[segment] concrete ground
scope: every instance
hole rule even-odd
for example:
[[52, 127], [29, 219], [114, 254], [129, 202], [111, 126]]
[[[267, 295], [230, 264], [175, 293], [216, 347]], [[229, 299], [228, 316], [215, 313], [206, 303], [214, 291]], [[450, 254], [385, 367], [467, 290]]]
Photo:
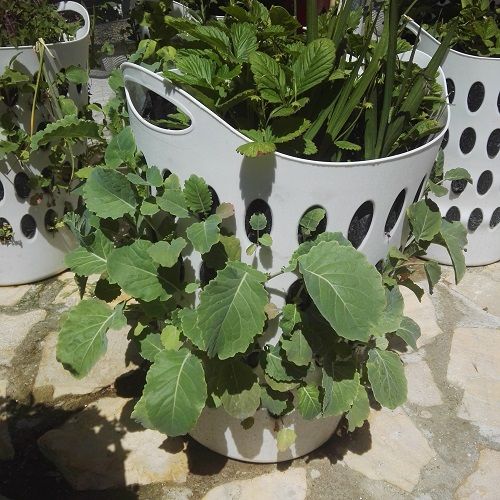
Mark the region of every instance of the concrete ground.
[[406, 294], [406, 312], [423, 327], [418, 351], [403, 354], [409, 383], [409, 401], [398, 411], [373, 409], [368, 424], [349, 435], [342, 426], [328, 443], [310, 455], [293, 462], [274, 465], [253, 465], [226, 459], [211, 452], [187, 438], [168, 439], [154, 431], [142, 429], [130, 419], [132, 406], [144, 377], [127, 345], [125, 330], [110, 333], [108, 352], [88, 378], [76, 381], [55, 360], [56, 333], [61, 316], [79, 298], [70, 272], [33, 285], [0, 288], [0, 495], [13, 499], [111, 499], [115, 498], [236, 500], [363, 499], [500, 499], [497, 484], [500, 474], [500, 263], [489, 267], [470, 269], [460, 286], [453, 285], [451, 269], [445, 269], [445, 281], [419, 303], [410, 293]]

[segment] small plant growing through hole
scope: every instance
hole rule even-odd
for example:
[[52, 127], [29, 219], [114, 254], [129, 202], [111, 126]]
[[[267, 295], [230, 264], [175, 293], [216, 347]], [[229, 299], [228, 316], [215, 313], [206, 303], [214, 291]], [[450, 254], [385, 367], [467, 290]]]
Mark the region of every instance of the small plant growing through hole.
[[0, 242], [1, 244], [6, 245], [12, 242], [13, 240], [14, 234], [13, 229], [9, 222], [4, 219], [0, 219]]
[[256, 243], [252, 243], [246, 250], [247, 255], [253, 255], [259, 246], [266, 247], [271, 247], [272, 243], [272, 238], [269, 233], [264, 232], [268, 224], [268, 220], [264, 213], [257, 212], [251, 215], [249, 223], [251, 228], [256, 234]]

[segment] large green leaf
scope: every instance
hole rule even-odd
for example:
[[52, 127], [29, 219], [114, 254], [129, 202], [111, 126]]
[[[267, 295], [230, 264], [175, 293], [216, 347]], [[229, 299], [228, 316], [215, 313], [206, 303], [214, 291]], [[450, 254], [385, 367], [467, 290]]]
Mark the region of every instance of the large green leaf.
[[129, 246], [121, 247], [112, 251], [108, 257], [107, 267], [110, 281], [119, 284], [124, 291], [134, 297], [149, 302], [156, 299], [167, 300], [171, 295], [169, 294], [175, 290], [175, 285], [163, 275], [158, 272], [158, 266], [150, 256], [149, 251], [152, 246], [151, 242], [144, 240], [137, 240]]
[[121, 217], [126, 214], [134, 215], [137, 207], [137, 202], [134, 190], [127, 178], [119, 172], [114, 170], [97, 167], [91, 173], [84, 186], [83, 191], [86, 204], [89, 210], [102, 218], [107, 218], [116, 219]]
[[299, 412], [304, 419], [310, 420], [316, 418], [321, 412], [320, 394], [318, 386], [313, 385], [308, 385], [299, 388], [297, 392], [298, 401], [297, 402], [297, 408]]
[[70, 311], [62, 326], [58, 339], [56, 356], [59, 362], [77, 378], [81, 378], [88, 374], [97, 361], [105, 354], [107, 346], [106, 334], [109, 328], [117, 329], [126, 325], [126, 319], [123, 313], [123, 305], [121, 304], [112, 309], [104, 302], [96, 299], [89, 299], [82, 301]]
[[255, 27], [249, 23], [234, 23], [231, 27], [231, 39], [233, 47], [233, 56], [240, 61], [247, 61], [250, 54], [254, 52], [258, 49], [258, 45]]
[[338, 370], [342, 373], [336, 374], [336, 368], [333, 364], [325, 363], [323, 369], [322, 386], [324, 390], [323, 403], [323, 416], [330, 416], [339, 415], [348, 411], [351, 407], [361, 386], [359, 373], [353, 370]]
[[335, 54], [335, 45], [330, 39], [322, 38], [315, 40], [307, 45], [302, 51], [292, 66], [295, 87], [297, 95], [305, 92], [325, 80], [332, 70]]
[[92, 138], [96, 139], [100, 137], [100, 127], [96, 122], [79, 118], [75, 115], [68, 115], [56, 121], [50, 123], [42, 130], [34, 134], [31, 138], [31, 150], [35, 151], [40, 147], [54, 141], [61, 139], [66, 139], [74, 141], [79, 140], [83, 140], [87, 138]]
[[335, 241], [321, 243], [315, 246], [305, 255], [299, 257], [299, 267], [304, 279], [306, 289], [320, 312], [340, 336], [352, 340], [368, 341], [371, 328], [379, 321], [386, 303], [385, 294], [380, 275], [374, 266], [367, 261], [365, 256], [352, 247], [346, 246], [341, 246]]
[[249, 59], [252, 73], [256, 84], [263, 98], [269, 102], [280, 103], [286, 91], [286, 78], [284, 70], [281, 67], [272, 57], [262, 52], [256, 51], [250, 54]]
[[279, 417], [290, 411], [291, 407], [291, 394], [286, 392], [279, 392], [272, 389], [268, 386], [261, 386], [261, 398], [262, 406], [268, 410], [274, 417]]
[[230, 359], [223, 361], [218, 361], [212, 360], [209, 364], [210, 369], [216, 372], [210, 388], [220, 400], [227, 413], [237, 419], [243, 420], [254, 415], [260, 404], [261, 391], [258, 382], [257, 376], [249, 366], [237, 359]]
[[371, 333], [376, 336], [380, 336], [390, 332], [396, 331], [399, 327], [403, 318], [404, 300], [398, 286], [395, 286], [391, 289], [385, 289], [386, 301], [386, 306], [384, 312], [379, 321], [375, 326]]
[[147, 374], [146, 381], [142, 398], [149, 422], [158, 430], [170, 436], [178, 436], [186, 434], [194, 427], [205, 405], [207, 390], [202, 363], [188, 350], [183, 348], [178, 351], [169, 350], [158, 353]]
[[283, 339], [281, 342], [282, 347], [286, 354], [288, 360], [298, 366], [307, 366], [311, 363], [313, 354], [311, 347], [300, 330], [295, 330], [289, 339]]
[[149, 361], [153, 362], [155, 358], [158, 353], [164, 351], [163, 346], [161, 341], [161, 337], [159, 333], [149, 333], [143, 338], [139, 341], [140, 349], [140, 353], [143, 358]]
[[185, 218], [190, 216], [185, 197], [181, 189], [178, 177], [174, 174], [172, 174], [164, 182], [164, 193], [156, 199], [158, 206], [163, 210], [171, 214], [180, 218]]
[[408, 208], [408, 218], [412, 227], [414, 236], [417, 241], [431, 241], [438, 233], [441, 227], [441, 216], [436, 204], [430, 200], [422, 199]]
[[284, 334], [291, 334], [291, 333], [296, 325], [301, 322], [301, 316], [299, 310], [295, 304], [286, 304], [283, 308], [282, 312], [282, 316], [279, 324]]
[[378, 349], [372, 349], [368, 353], [369, 357], [366, 364], [368, 373], [368, 377], [376, 400], [382, 405], [390, 409], [394, 409], [404, 403], [407, 397], [407, 383], [402, 362], [396, 353], [388, 351], [382, 351]]
[[122, 131], [112, 138], [107, 147], [105, 153], [105, 162], [108, 167], [112, 168], [116, 168], [125, 163], [133, 164], [136, 150], [136, 144], [130, 127], [125, 127]]
[[65, 258], [65, 263], [75, 274], [82, 276], [89, 276], [93, 274], [101, 274], [106, 271], [107, 257], [113, 247], [112, 242], [106, 238], [99, 229], [95, 234], [94, 242], [87, 248], [83, 247], [79, 247], [67, 254]]
[[351, 432], [356, 428], [362, 426], [369, 416], [370, 410], [369, 401], [368, 397], [367, 392], [364, 386], [360, 385], [357, 392], [356, 396], [350, 409], [346, 416], [348, 421], [348, 431]]
[[460, 282], [464, 275], [466, 269], [465, 262], [465, 258], [463, 250], [467, 243], [467, 229], [459, 222], [449, 222], [442, 218], [441, 223], [440, 234], [449, 253], [454, 267], [455, 277], [456, 283]]
[[216, 277], [208, 284], [200, 295], [200, 304], [198, 308], [198, 324], [206, 343], [208, 355], [212, 357], [217, 356], [221, 359], [226, 359], [246, 350], [255, 336], [262, 332], [266, 318], [264, 308], [268, 301], [267, 293], [264, 288], [263, 283], [267, 280], [266, 275], [240, 262], [229, 262], [226, 268], [218, 272]]
[[198, 318], [197, 311], [193, 309], [186, 308], [181, 310], [179, 314], [181, 320], [182, 328], [184, 335], [197, 347], [202, 350], [206, 350], [206, 343], [201, 331], [198, 325]]
[[414, 349], [417, 349], [417, 345], [416, 343], [421, 334], [420, 326], [412, 319], [408, 317], [403, 317], [399, 329], [394, 333], [398, 336]]
[[203, 179], [195, 175], [191, 175], [188, 180], [185, 181], [184, 189], [183, 193], [187, 203], [188, 208], [195, 213], [201, 213], [205, 214], [210, 212], [212, 205], [212, 196], [207, 184]]
[[219, 241], [220, 231], [219, 225], [223, 220], [216, 214], [210, 216], [204, 221], [192, 224], [188, 228], [186, 232], [188, 238], [191, 242], [195, 250], [203, 254], [206, 253]]

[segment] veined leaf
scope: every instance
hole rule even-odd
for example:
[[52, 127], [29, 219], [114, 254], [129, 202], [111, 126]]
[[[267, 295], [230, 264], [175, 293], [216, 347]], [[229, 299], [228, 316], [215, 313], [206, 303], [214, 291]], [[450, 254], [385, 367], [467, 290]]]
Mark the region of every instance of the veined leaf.
[[160, 265], [168, 268], [172, 267], [177, 263], [182, 250], [186, 247], [186, 242], [183, 237], [179, 237], [170, 242], [162, 241], [155, 243], [149, 248], [148, 253], [155, 262]]
[[281, 103], [282, 98], [286, 92], [286, 78], [285, 73], [277, 61], [268, 55], [262, 52], [256, 51], [250, 54], [249, 59], [251, 70], [256, 84], [263, 98], [270, 102], [277, 103]]
[[110, 281], [119, 284], [124, 291], [134, 297], [149, 302], [156, 299], [167, 300], [175, 289], [174, 285], [158, 272], [158, 266], [153, 260], [149, 253], [152, 243], [145, 240], [137, 240], [129, 246], [124, 246], [116, 249], [111, 252], [108, 257], [107, 268]]
[[251, 142], [240, 145], [237, 149], [237, 152], [245, 156], [250, 157], [256, 157], [272, 153], [276, 151], [276, 145], [271, 142]]
[[247, 61], [250, 54], [254, 52], [258, 49], [258, 45], [255, 27], [249, 23], [234, 23], [231, 27], [231, 37], [233, 48], [233, 53], [236, 59], [240, 61]]
[[296, 94], [299, 95], [317, 85], [327, 78], [332, 70], [335, 56], [335, 48], [334, 43], [329, 39], [325, 38], [321, 38], [313, 41], [304, 48], [292, 66], [292, 69]]
[[151, 362], [153, 362], [155, 358], [158, 353], [164, 351], [163, 346], [161, 342], [161, 337], [159, 333], [148, 333], [144, 338], [139, 341], [140, 349], [140, 353], [141, 357]]
[[408, 208], [408, 217], [416, 240], [431, 241], [441, 228], [441, 216], [436, 204], [428, 200], [422, 199]]
[[453, 263], [455, 274], [455, 278], [457, 285], [461, 280], [465, 273], [465, 257], [463, 251], [464, 248], [467, 244], [467, 231], [463, 225], [459, 222], [449, 222], [442, 218], [440, 222], [441, 223], [440, 234], [449, 253]]
[[90, 299], [82, 301], [70, 311], [62, 326], [57, 343], [57, 360], [77, 378], [81, 378], [88, 374], [97, 361], [105, 354], [107, 346], [106, 332], [111, 328], [115, 329], [122, 328], [127, 323], [123, 312], [123, 303], [112, 309], [104, 302], [96, 299]]
[[370, 413], [369, 401], [366, 389], [361, 384], [354, 400], [350, 410], [349, 411], [346, 416], [349, 424], [348, 427], [348, 431], [351, 432], [355, 430], [356, 428], [361, 427], [368, 418]]
[[444, 174], [444, 180], [450, 180], [448, 181], [459, 180], [466, 180], [467, 182], [472, 184], [473, 180], [470, 174], [466, 169], [462, 168], [456, 168], [448, 171]]
[[282, 317], [279, 324], [284, 334], [291, 334], [297, 324], [301, 322], [300, 312], [295, 304], [286, 304], [283, 308], [282, 313]]
[[266, 216], [262, 213], [254, 213], [250, 218], [249, 222], [251, 227], [254, 231], [261, 231], [265, 229], [267, 225], [267, 220]]
[[89, 276], [93, 274], [101, 274], [106, 271], [107, 258], [113, 247], [112, 242], [106, 238], [101, 231], [96, 231], [93, 243], [87, 248], [83, 247], [79, 247], [67, 254], [65, 258], [65, 263], [75, 274], [82, 276]]
[[210, 216], [204, 221], [192, 224], [187, 230], [187, 236], [193, 245], [194, 249], [202, 254], [206, 253], [219, 241], [220, 231], [219, 225], [223, 220], [216, 214]]
[[290, 393], [279, 392], [272, 389], [268, 386], [261, 386], [261, 398], [262, 406], [268, 410], [273, 416], [278, 417], [282, 416], [290, 410], [291, 406], [291, 400]]
[[375, 326], [371, 333], [375, 336], [381, 336], [387, 333], [396, 331], [399, 327], [403, 318], [404, 300], [398, 286], [397, 285], [390, 289], [385, 288], [386, 302], [386, 306], [384, 312], [379, 321]]
[[83, 191], [86, 204], [89, 210], [94, 213], [99, 217], [104, 218], [118, 219], [126, 214], [130, 215], [134, 215], [137, 208], [137, 202], [135, 193], [133, 188], [128, 180], [124, 175], [117, 171], [100, 167], [96, 167], [92, 171], [84, 186]]
[[307, 234], [310, 234], [316, 230], [321, 221], [325, 218], [326, 212], [323, 208], [318, 207], [307, 211], [301, 218], [299, 222], [301, 228], [307, 232]]
[[356, 398], [358, 391], [362, 388], [359, 373], [353, 370], [343, 370], [344, 374], [336, 375], [336, 367], [332, 364], [326, 363], [323, 369], [322, 386], [324, 388], [323, 407], [323, 416], [332, 416], [339, 415], [348, 411]]
[[278, 450], [281, 452], [285, 452], [295, 443], [297, 436], [296, 432], [292, 429], [287, 428], [283, 428], [278, 431], [276, 437]]
[[200, 296], [200, 304], [198, 308], [198, 324], [206, 343], [208, 355], [212, 357], [217, 356], [221, 359], [226, 359], [246, 350], [255, 336], [261, 333], [264, 326], [265, 317], [264, 306], [268, 303], [267, 293], [264, 288], [263, 283], [267, 280], [266, 275], [240, 262], [229, 262], [226, 268], [218, 272], [216, 277], [206, 286]]
[[370, 329], [379, 321], [386, 303], [385, 294], [380, 275], [376, 269], [367, 261], [365, 256], [352, 247], [339, 245], [336, 241], [322, 242], [310, 249], [308, 253], [299, 257], [299, 269], [303, 276], [307, 290], [319, 311], [340, 336], [352, 340], [368, 341]]
[[317, 417], [321, 412], [321, 408], [319, 388], [313, 385], [308, 385], [299, 388], [297, 392], [298, 400], [297, 404], [297, 408], [302, 417], [307, 420], [311, 420]]
[[72, 65], [66, 68], [65, 72], [65, 76], [68, 81], [74, 84], [83, 84], [87, 83], [88, 79], [88, 72], [84, 69], [80, 67]]
[[171, 214], [180, 218], [186, 218], [190, 216], [185, 197], [180, 187], [179, 179], [175, 174], [171, 174], [164, 182], [164, 193], [156, 199], [158, 206], [163, 210]]
[[[286, 359], [285, 354], [280, 345], [280, 344], [272, 346], [268, 346], [266, 350], [262, 353], [261, 362], [267, 376], [277, 382], [286, 383], [293, 383], [302, 378], [307, 373], [307, 368], [294, 365]], [[268, 380], [269, 385], [274, 389], [274, 388]], [[289, 390], [288, 388], [284, 390]]]
[[153, 166], [148, 168], [146, 172], [146, 176], [147, 182], [151, 185], [155, 187], [159, 187], [163, 185], [163, 180], [162, 175], [160, 171], [157, 166]]
[[205, 405], [207, 390], [202, 362], [188, 350], [183, 348], [178, 351], [162, 351], [156, 357], [146, 376], [146, 383], [142, 397], [148, 418], [154, 428], [170, 436], [178, 436], [186, 434], [194, 427]]
[[182, 347], [183, 343], [180, 337], [180, 333], [176, 326], [172, 325], [166, 325], [163, 329], [160, 335], [161, 344], [165, 350], [178, 350]]
[[105, 162], [108, 167], [113, 168], [117, 168], [124, 163], [133, 163], [136, 150], [136, 144], [130, 127], [125, 127], [122, 131], [112, 138], [107, 147], [105, 153]]
[[398, 329], [395, 334], [406, 342], [410, 346], [414, 349], [417, 349], [417, 345], [416, 343], [421, 334], [421, 331], [419, 326], [415, 321], [408, 317], [404, 317]]
[[181, 321], [182, 329], [185, 336], [197, 347], [202, 350], [206, 350], [206, 342], [202, 332], [198, 325], [198, 318], [197, 311], [193, 309], [183, 308], [179, 314]]
[[368, 373], [368, 378], [370, 382], [375, 398], [381, 405], [390, 409], [394, 409], [404, 403], [407, 397], [407, 383], [402, 362], [396, 353], [389, 351], [382, 351], [378, 349], [371, 349], [368, 354], [369, 358], [366, 364]]
[[195, 175], [191, 175], [189, 179], [186, 180], [183, 193], [187, 203], [188, 208], [194, 213], [201, 213], [205, 214], [210, 212], [212, 205], [212, 196], [206, 182], [201, 178]]
[[429, 290], [432, 295], [434, 287], [439, 281], [441, 276], [441, 268], [439, 264], [435, 261], [430, 260], [425, 263], [424, 266], [425, 271], [429, 286]]
[[292, 334], [289, 340], [284, 338], [281, 342], [282, 346], [288, 360], [298, 366], [307, 366], [311, 363], [313, 354], [311, 347], [300, 330], [295, 330]]

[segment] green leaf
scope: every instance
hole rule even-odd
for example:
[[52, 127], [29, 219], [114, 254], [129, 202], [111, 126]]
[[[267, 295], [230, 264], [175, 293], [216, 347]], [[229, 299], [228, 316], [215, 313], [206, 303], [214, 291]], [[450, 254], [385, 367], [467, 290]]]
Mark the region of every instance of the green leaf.
[[379, 336], [383, 335], [387, 333], [396, 331], [399, 327], [403, 318], [404, 300], [398, 286], [397, 285], [390, 289], [385, 288], [386, 302], [386, 306], [384, 312], [381, 317], [380, 320], [372, 331], [372, 335]]
[[153, 424], [150, 421], [147, 412], [144, 399], [140, 398], [135, 405], [132, 413], [131, 418], [142, 425], [144, 427], [150, 429], [154, 428]]
[[327, 78], [332, 70], [335, 56], [335, 45], [330, 39], [322, 38], [313, 41], [306, 46], [300, 53], [298, 57], [292, 66], [292, 70], [294, 79], [294, 84], [297, 95], [303, 93], [317, 85]]
[[154, 262], [149, 253], [152, 243], [145, 240], [136, 240], [130, 245], [121, 247], [112, 251], [108, 257], [107, 268], [110, 281], [119, 284], [124, 291], [135, 298], [149, 302], [157, 299], [166, 300], [172, 295], [168, 292], [174, 292], [174, 286], [163, 276], [158, 271], [158, 265]]
[[185, 181], [184, 192], [184, 196], [186, 200], [188, 208], [194, 213], [201, 213], [205, 214], [210, 212], [212, 205], [212, 196], [207, 184], [203, 179], [195, 175], [191, 175], [189, 179]]
[[83, 84], [87, 83], [88, 79], [88, 72], [84, 69], [77, 66], [68, 66], [65, 71], [65, 76], [68, 81], [74, 84]]
[[353, 143], [349, 141], [342, 140], [338, 140], [333, 143], [338, 147], [338, 148], [349, 151], [359, 151], [362, 149], [360, 145]]
[[160, 335], [161, 344], [165, 350], [178, 350], [182, 347], [183, 343], [180, 339], [180, 333], [176, 326], [172, 325], [166, 325], [163, 329]]
[[151, 216], [154, 215], [159, 212], [159, 208], [157, 204], [149, 201], [147, 199], [142, 202], [142, 203], [140, 207], [140, 211], [141, 215], [147, 216]]
[[160, 334], [156, 333], [148, 333], [144, 338], [139, 341], [141, 357], [151, 362], [153, 362], [155, 358], [158, 353], [164, 351], [163, 346], [161, 340]]
[[256, 28], [252, 25], [248, 23], [234, 23], [231, 27], [231, 39], [233, 47], [233, 54], [237, 60], [246, 62], [250, 54], [254, 52], [258, 49], [258, 45], [256, 33]]
[[124, 163], [129, 164], [133, 164], [135, 158], [136, 146], [132, 131], [130, 127], [125, 127], [122, 131], [112, 138], [107, 147], [105, 153], [105, 161], [107, 167], [116, 168]]
[[137, 204], [136, 195], [131, 185], [125, 176], [117, 171], [100, 167], [95, 167], [86, 182], [83, 189], [84, 198], [87, 208], [101, 218], [105, 218], [118, 219], [126, 214], [130, 215], [134, 215], [137, 208]]
[[219, 241], [223, 246], [229, 261], [241, 261], [241, 244], [239, 239], [235, 236], [230, 236], [220, 235]]
[[407, 384], [402, 363], [399, 357], [396, 353], [388, 351], [382, 351], [378, 349], [371, 349], [368, 354], [367, 368], [368, 376], [375, 398], [381, 405], [390, 409], [394, 409], [404, 403], [407, 397]]
[[429, 290], [432, 295], [433, 289], [435, 285], [439, 282], [441, 275], [441, 268], [439, 264], [435, 261], [430, 260], [425, 263], [424, 266], [425, 271], [429, 286]]
[[272, 153], [276, 151], [276, 145], [271, 142], [266, 142], [260, 141], [258, 142], [251, 142], [240, 145], [237, 149], [237, 152], [245, 156], [250, 157], [256, 157]]
[[267, 225], [267, 220], [266, 216], [262, 213], [254, 213], [250, 218], [249, 222], [251, 227], [254, 231], [261, 231], [265, 229]]
[[278, 62], [268, 55], [262, 52], [255, 51], [249, 55], [249, 60], [252, 73], [256, 84], [263, 99], [273, 103], [277, 103], [281, 104], [282, 98], [286, 91], [286, 77], [283, 69]]
[[31, 138], [30, 146], [32, 151], [36, 151], [39, 147], [47, 144], [52, 141], [61, 139], [76, 140], [82, 140], [86, 138], [91, 138], [96, 139], [100, 138], [100, 129], [98, 124], [93, 121], [81, 119], [74, 115], [66, 115], [66, 116], [54, 122], [50, 123], [42, 130], [34, 134]]
[[179, 218], [186, 218], [190, 216], [185, 197], [180, 187], [179, 179], [175, 174], [171, 174], [164, 182], [164, 193], [156, 199], [158, 206], [163, 210]]
[[386, 303], [385, 294], [380, 275], [376, 269], [367, 261], [365, 256], [352, 247], [346, 246], [340, 246], [336, 241], [322, 242], [315, 246], [305, 255], [299, 256], [299, 267], [304, 279], [306, 288], [316, 306], [323, 316], [340, 336], [352, 340], [368, 341], [370, 331], [379, 321]]
[[246, 255], [250, 256], [254, 254], [257, 248], [257, 246], [256, 244], [252, 244], [248, 246], [246, 250]]
[[78, 109], [75, 103], [72, 99], [60, 96], [58, 99], [59, 104], [63, 115], [65, 116], [70, 115], [77, 115], [78, 111]]
[[161, 266], [169, 268], [174, 266], [178, 261], [180, 254], [187, 244], [183, 237], [179, 237], [170, 242], [162, 241], [155, 243], [149, 248], [148, 253], [155, 262]]
[[202, 362], [186, 349], [181, 349], [177, 351], [163, 351], [157, 355], [146, 376], [146, 383], [142, 397], [148, 418], [154, 428], [172, 437], [186, 434], [194, 427], [205, 405], [207, 390]]
[[112, 242], [106, 238], [101, 231], [96, 231], [94, 241], [88, 248], [82, 247], [77, 248], [65, 256], [65, 264], [76, 274], [82, 276], [89, 276], [93, 274], [101, 274], [106, 271], [107, 258], [113, 247]]
[[282, 310], [282, 317], [279, 324], [284, 334], [291, 334], [297, 324], [301, 322], [300, 312], [295, 304], [286, 304]]
[[276, 437], [278, 450], [281, 452], [285, 452], [295, 443], [297, 436], [296, 432], [292, 429], [287, 428], [283, 428], [278, 431]]
[[235, 418], [243, 420], [254, 415], [260, 404], [261, 391], [258, 382], [257, 376], [249, 366], [237, 359], [229, 359], [225, 361], [211, 361], [212, 370], [216, 371], [215, 380], [212, 382], [214, 386], [212, 390], [220, 399], [223, 407], [228, 414]]
[[81, 378], [88, 374], [97, 361], [105, 354], [107, 346], [106, 332], [110, 329], [118, 329], [126, 326], [126, 319], [123, 313], [123, 303], [112, 309], [104, 302], [96, 299], [88, 299], [81, 302], [71, 309], [63, 324], [58, 337], [56, 357], [59, 362], [77, 378]]
[[291, 404], [291, 400], [290, 393], [285, 393], [276, 391], [272, 389], [268, 386], [261, 386], [261, 400], [262, 406], [268, 410], [274, 417], [279, 417], [290, 411]]
[[216, 209], [216, 215], [218, 215], [222, 219], [226, 219], [231, 217], [234, 216], [235, 212], [234, 205], [230, 203], [221, 203]]
[[469, 183], [472, 184], [473, 180], [470, 174], [466, 169], [462, 168], [457, 168], [447, 171], [444, 175], [444, 180], [452, 181], [455, 180], [465, 180]]
[[266, 233], [259, 237], [258, 240], [259, 244], [266, 247], [271, 247], [273, 243], [272, 237], [268, 234]]
[[408, 211], [407, 211], [409, 220], [413, 230], [413, 234], [416, 240], [431, 241], [438, 233], [441, 227], [441, 216], [436, 204], [429, 200], [423, 199], [409, 206]]
[[206, 286], [200, 295], [200, 304], [198, 308], [198, 325], [205, 340], [207, 353], [211, 357], [217, 356], [221, 359], [226, 359], [246, 350], [255, 336], [262, 332], [265, 320], [264, 308], [268, 301], [267, 294], [263, 285], [267, 279], [266, 275], [240, 262], [229, 262], [226, 268], [218, 272], [216, 277]]
[[302, 378], [308, 370], [304, 367], [298, 367], [287, 360], [280, 344], [269, 346], [262, 354], [262, 364], [266, 374], [267, 375], [277, 382], [294, 382]]
[[417, 345], [416, 343], [421, 334], [421, 331], [419, 326], [415, 321], [408, 317], [403, 317], [401, 324], [395, 334], [406, 342], [410, 346], [414, 349], [417, 350]]
[[300, 330], [295, 330], [292, 334], [289, 340], [284, 338], [281, 342], [282, 346], [288, 360], [298, 366], [307, 366], [311, 363], [313, 354], [311, 347]]
[[346, 416], [348, 421], [348, 431], [351, 432], [357, 428], [363, 426], [364, 422], [368, 419], [370, 412], [369, 400], [368, 397], [367, 392], [363, 386], [360, 386], [355, 399], [351, 408]]
[[181, 321], [182, 329], [185, 336], [197, 347], [202, 350], [206, 350], [206, 342], [203, 334], [198, 325], [198, 318], [197, 311], [192, 309], [185, 308], [181, 310], [179, 314]]
[[308, 385], [299, 388], [297, 392], [298, 401], [297, 402], [297, 408], [302, 417], [307, 420], [311, 420], [317, 417], [321, 412], [320, 394], [318, 386], [313, 385]]
[[188, 227], [186, 233], [195, 250], [203, 254], [209, 252], [213, 245], [214, 245], [219, 241], [220, 233], [219, 225], [223, 220], [217, 215], [211, 215], [204, 221], [195, 223]]
[[157, 187], [159, 187], [163, 185], [163, 179], [162, 175], [160, 171], [156, 166], [151, 166], [153, 167], [148, 168], [146, 172], [146, 179], [148, 183], [152, 186]]
[[324, 390], [323, 405], [323, 416], [332, 416], [339, 415], [348, 411], [351, 407], [361, 386], [359, 373], [353, 370], [344, 370], [337, 374], [336, 367], [331, 364], [325, 363], [323, 370], [322, 386]]
[[440, 234], [449, 253], [454, 267], [455, 275], [455, 280], [458, 285], [465, 273], [466, 268], [465, 263], [465, 258], [463, 250], [467, 243], [467, 229], [459, 222], [449, 222], [442, 218], [441, 223]]
[[446, 196], [444, 195], [448, 194], [448, 189], [445, 187], [439, 184], [437, 184], [429, 180], [428, 183], [429, 190], [436, 196], [439, 197]]
[[308, 234], [310, 234], [316, 230], [321, 221], [325, 218], [326, 212], [323, 208], [318, 207], [307, 211], [302, 217], [299, 222], [302, 229]]

